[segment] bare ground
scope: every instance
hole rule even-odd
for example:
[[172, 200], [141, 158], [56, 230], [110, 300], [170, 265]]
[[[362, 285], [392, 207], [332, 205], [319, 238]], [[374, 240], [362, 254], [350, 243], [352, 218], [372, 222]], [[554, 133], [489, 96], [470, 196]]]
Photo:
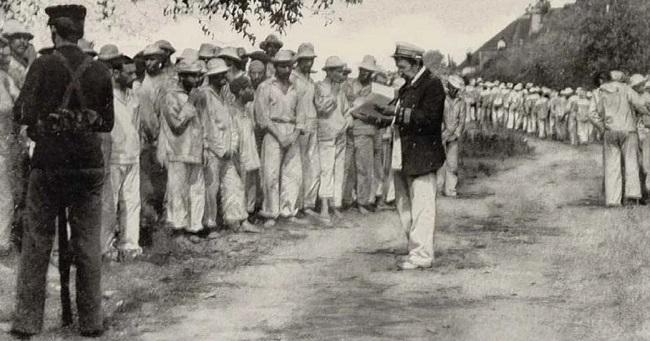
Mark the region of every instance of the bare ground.
[[[259, 236], [232, 235], [184, 257], [180, 251], [154, 252], [150, 261], [110, 267], [106, 282], [110, 330], [104, 340], [526, 340], [650, 340], [650, 326], [647, 316], [650, 294], [646, 280], [650, 271], [650, 249], [646, 245], [650, 235], [650, 207], [610, 209], [602, 208], [600, 146], [577, 148], [555, 143], [530, 140], [535, 152], [531, 157], [468, 160], [464, 166], [466, 174], [457, 199], [440, 198], [436, 240], [436, 265], [429, 271], [400, 272], [394, 269], [395, 256], [405, 251], [405, 240], [394, 211], [364, 217], [350, 212], [347, 217], [358, 225], [348, 229], [339, 228], [326, 230], [284, 226]], [[58, 329], [57, 292], [53, 289], [48, 305], [47, 332], [36, 340], [55, 340], [74, 336], [73, 332]], [[13, 271], [5, 268], [0, 289], [0, 320], [8, 321], [12, 309]]]

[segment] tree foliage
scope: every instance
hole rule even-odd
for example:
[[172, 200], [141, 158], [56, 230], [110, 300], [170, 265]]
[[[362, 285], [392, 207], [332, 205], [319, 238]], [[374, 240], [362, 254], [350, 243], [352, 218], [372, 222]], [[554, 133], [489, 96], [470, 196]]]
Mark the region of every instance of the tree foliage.
[[575, 4], [560, 11], [553, 11], [545, 19], [544, 28], [537, 38], [521, 47], [511, 48], [500, 53], [498, 57], [487, 63], [482, 72], [484, 77], [501, 79], [517, 82], [532, 82], [558, 88], [568, 86], [590, 86], [592, 75], [595, 71], [618, 69], [631, 73], [649, 73], [650, 64], [650, 26], [646, 18], [650, 17], [650, 3], [646, 0], [578, 0]]
[[[211, 20], [223, 20], [229, 23], [233, 30], [255, 43], [256, 37], [251, 31], [251, 26], [253, 22], [269, 26], [282, 34], [289, 26], [300, 21], [306, 10], [316, 14], [331, 10], [337, 0], [310, 0], [305, 1], [297, 0], [165, 0], [165, 6], [161, 14], [174, 18], [184, 15], [194, 15], [198, 17], [203, 29], [206, 34], [211, 34], [209, 27]], [[39, 0], [0, 0], [0, 9], [5, 13], [22, 21], [27, 21], [29, 17], [33, 17], [45, 7], [49, 5], [49, 1]], [[112, 0], [95, 0], [95, 10], [99, 11], [99, 21], [107, 21], [113, 17], [118, 6], [129, 6], [146, 0], [130, 0], [126, 1]], [[359, 4], [363, 0], [339, 0], [337, 1], [349, 5]]]

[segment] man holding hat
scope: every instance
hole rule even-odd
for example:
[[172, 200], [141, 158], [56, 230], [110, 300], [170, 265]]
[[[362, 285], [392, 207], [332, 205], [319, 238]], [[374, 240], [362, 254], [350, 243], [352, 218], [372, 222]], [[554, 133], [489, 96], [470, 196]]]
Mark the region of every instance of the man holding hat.
[[255, 101], [255, 117], [258, 125], [264, 132], [261, 154], [262, 161], [263, 191], [264, 200], [260, 215], [267, 219], [265, 226], [274, 226], [277, 219], [281, 217], [293, 222], [301, 224], [305, 222], [297, 218], [298, 208], [297, 203], [302, 181], [302, 164], [298, 139], [305, 128], [305, 122], [304, 113], [298, 110], [300, 94], [290, 78], [292, 67], [295, 61], [293, 53], [287, 50], [280, 50], [272, 60], [274, 66], [275, 74], [260, 85], [257, 90]]
[[343, 197], [344, 170], [347, 130], [353, 121], [349, 111], [349, 104], [342, 86], [344, 79], [343, 75], [345, 64], [338, 56], [327, 57], [323, 70], [327, 73], [325, 79], [316, 84], [315, 97], [315, 103], [318, 115], [318, 132], [319, 150], [321, 171], [319, 195], [321, 202], [321, 211], [320, 218], [324, 224], [331, 226], [330, 207], [338, 219], [342, 218], [341, 209]]
[[[110, 228], [105, 235], [104, 241], [111, 241], [119, 231], [119, 238], [114, 246], [109, 243], [102, 243], [108, 247], [109, 254], [116, 252], [119, 260], [131, 260], [143, 252], [139, 245], [140, 216], [141, 210], [140, 185], [140, 122], [137, 101], [131, 89], [135, 78], [135, 65], [132, 59], [122, 54], [115, 45], [109, 44], [102, 47], [97, 58], [109, 66], [112, 74], [115, 117], [115, 125], [110, 135], [112, 141], [109, 157], [111, 197], [109, 201], [113, 218], [108, 221], [118, 221], [118, 231]], [[119, 210], [119, 219], [114, 218]]]
[[[259, 44], [260, 49], [264, 51], [270, 61], [272, 61], [283, 46], [283, 42], [274, 34], [271, 34], [266, 37], [266, 39]], [[275, 76], [274, 63], [270, 62], [266, 64], [266, 78], [270, 78]]]
[[395, 113], [395, 123], [399, 138], [394, 141], [393, 169], [398, 169], [395, 175], [395, 183], [397, 208], [402, 226], [407, 234], [409, 254], [397, 264], [400, 269], [407, 270], [431, 267], [434, 259], [433, 245], [436, 214], [436, 171], [442, 167], [445, 160], [441, 126], [444, 117], [445, 93], [442, 82], [423, 66], [422, 61], [423, 49], [406, 43], [398, 43], [393, 57], [399, 72], [407, 82], [400, 90], [397, 105], [383, 108], [385, 114]]
[[[351, 132], [348, 136], [352, 143], [348, 143], [347, 148], [352, 149], [345, 152], [351, 155], [353, 171], [346, 175], [346, 181], [355, 184], [358, 208], [362, 214], [368, 214], [370, 207], [376, 200], [375, 165], [375, 140], [378, 129], [377, 124], [382, 123], [376, 116], [372, 116], [359, 110], [352, 110], [351, 114], [353, 118]], [[372, 79], [373, 73], [379, 70], [374, 56], [366, 55], [359, 66], [359, 76], [349, 83], [347, 98], [352, 107], [362, 104], [372, 91]]]
[[[100, 336], [103, 330], [101, 283], [101, 192], [104, 173], [101, 145], [97, 132], [111, 132], [114, 123], [113, 96], [110, 74], [101, 63], [91, 60], [76, 44], [84, 34], [85, 7], [78, 5], [63, 5], [46, 8], [55, 49], [51, 54], [40, 56], [31, 66], [15, 109], [15, 115], [20, 123], [29, 126], [30, 135], [36, 143], [33, 157], [27, 197], [27, 211], [18, 276], [17, 302], [12, 333], [22, 338], [39, 333], [42, 327], [46, 289], [46, 277], [54, 233], [54, 218], [61, 209], [70, 209], [71, 247], [76, 253], [77, 278], [76, 283], [79, 327], [83, 336]], [[76, 85], [68, 98], [66, 90], [71, 83]], [[80, 123], [72, 123], [71, 114], [82, 119]]]
[[442, 135], [442, 142], [445, 147], [446, 159], [443, 166], [437, 172], [437, 184], [438, 190], [448, 197], [457, 197], [458, 170], [459, 148], [459, 141], [462, 137], [465, 123], [465, 117], [466, 113], [463, 101], [460, 95], [460, 91], [464, 88], [464, 81], [460, 76], [452, 75], [448, 79], [448, 95], [445, 100], [444, 117]]
[[299, 46], [297, 54], [295, 58], [297, 62], [297, 67], [292, 73], [291, 79], [300, 94], [298, 105], [298, 110], [305, 118], [305, 128], [299, 139], [302, 161], [303, 183], [298, 205], [304, 213], [313, 216], [318, 215], [315, 211], [318, 192], [320, 185], [320, 168], [318, 136], [318, 117], [314, 101], [315, 91], [315, 83], [311, 77], [313, 64], [316, 57], [312, 43], [304, 43]]

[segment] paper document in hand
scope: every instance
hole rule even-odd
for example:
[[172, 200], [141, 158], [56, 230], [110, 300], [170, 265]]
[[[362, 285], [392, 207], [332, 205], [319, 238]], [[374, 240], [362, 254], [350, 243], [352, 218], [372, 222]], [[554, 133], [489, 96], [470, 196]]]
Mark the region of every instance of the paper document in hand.
[[360, 112], [367, 115], [374, 116], [384, 116], [375, 110], [375, 105], [385, 106], [389, 104], [393, 99], [395, 94], [395, 90], [394, 88], [377, 83], [371, 83], [371, 93], [366, 96], [357, 98], [352, 105], [353, 109], [352, 110], [356, 112]]

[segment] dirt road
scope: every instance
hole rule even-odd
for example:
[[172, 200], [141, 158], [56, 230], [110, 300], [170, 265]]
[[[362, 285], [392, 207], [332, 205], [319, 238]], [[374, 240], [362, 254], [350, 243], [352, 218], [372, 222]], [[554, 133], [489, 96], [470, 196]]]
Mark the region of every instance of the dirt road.
[[[261, 235], [228, 235], [187, 251], [170, 249], [159, 241], [146, 262], [109, 266], [105, 272], [106, 304], [110, 328], [103, 340], [544, 340], [650, 340], [650, 281], [650, 206], [610, 209], [602, 208], [600, 146], [576, 148], [556, 143], [532, 140], [535, 153], [524, 158], [471, 160], [463, 166], [467, 171], [457, 199], [439, 198], [435, 267], [429, 271], [397, 272], [394, 266], [396, 256], [405, 252], [405, 241], [395, 212], [382, 212], [365, 218], [353, 213], [347, 214], [357, 227], [320, 229], [280, 226]], [[34, 340], [81, 340], [73, 330], [58, 328], [58, 299], [55, 285], [59, 277], [51, 273], [45, 332]], [[0, 330], [8, 330], [13, 304], [14, 264], [10, 263], [0, 269]]]
[[149, 323], [140, 338], [144, 340], [545, 340], [625, 340], [650, 338], [650, 324], [645, 323], [648, 300], [647, 278], [650, 253], [647, 246], [650, 212], [648, 207], [606, 209], [600, 206], [600, 147], [592, 146], [579, 149], [554, 143], [531, 141], [537, 152], [532, 157], [504, 162], [497, 176], [463, 184], [458, 199], [439, 198], [439, 219], [436, 234], [436, 266], [430, 271], [399, 272], [394, 270], [395, 255], [404, 252], [405, 242], [394, 211], [353, 220], [363, 224], [359, 228], [310, 231], [306, 239], [285, 244], [270, 254], [230, 274], [214, 273], [206, 275], [202, 280], [215, 288], [214, 293], [175, 308], [165, 323]]

